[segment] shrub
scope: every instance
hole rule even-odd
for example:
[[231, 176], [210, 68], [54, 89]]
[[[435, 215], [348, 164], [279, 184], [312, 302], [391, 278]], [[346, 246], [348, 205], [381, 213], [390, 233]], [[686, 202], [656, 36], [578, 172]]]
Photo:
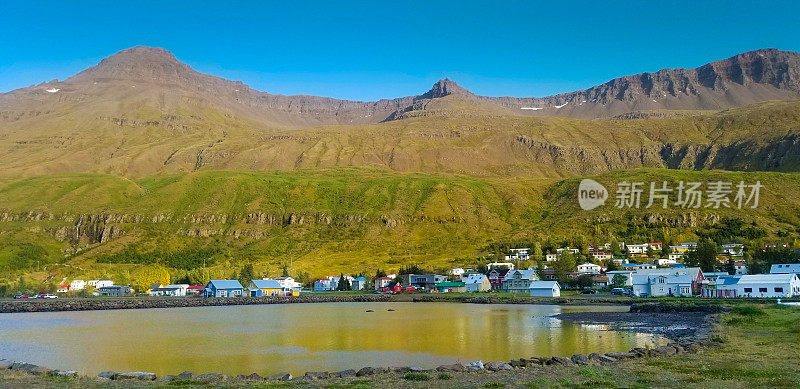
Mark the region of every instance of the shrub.
[[448, 380], [452, 379], [452, 375], [442, 372], [444, 373], [439, 373], [437, 378], [440, 380]]
[[426, 373], [415, 372], [412, 372], [404, 374], [403, 378], [404, 380], [415, 381], [428, 381], [432, 378], [431, 377], [430, 375]]
[[750, 305], [745, 305], [743, 306], [738, 306], [733, 309], [733, 313], [744, 316], [760, 316], [765, 314], [764, 309]]

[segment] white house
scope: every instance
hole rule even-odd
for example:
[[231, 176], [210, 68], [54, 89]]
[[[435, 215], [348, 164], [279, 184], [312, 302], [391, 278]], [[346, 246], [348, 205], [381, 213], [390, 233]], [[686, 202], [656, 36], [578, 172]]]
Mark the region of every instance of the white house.
[[558, 254], [553, 253], [549, 253], [545, 255], [545, 258], [547, 262], [553, 262], [557, 260], [558, 258]]
[[771, 266], [770, 273], [773, 274], [796, 274], [800, 275], [800, 263], [793, 264], [774, 264]]
[[[294, 278], [288, 276], [286, 277], [282, 277], [272, 278], [276, 281], [281, 285], [283, 291], [286, 292], [294, 290], [298, 290], [302, 288], [302, 283], [296, 282]], [[262, 278], [265, 280], [270, 280], [270, 278]]]
[[182, 297], [186, 296], [186, 292], [189, 286], [188, 284], [173, 284], [158, 288], [150, 289], [149, 294], [151, 296], [161, 296]]
[[487, 268], [490, 270], [494, 268], [503, 267], [505, 267], [509, 269], [509, 270], [513, 270], [515, 267], [513, 263], [507, 262], [495, 262], [487, 264]]
[[567, 250], [574, 255], [580, 254], [580, 250], [567, 247], [563, 248], [560, 248], [556, 249], [556, 253], [554, 253], [546, 254], [545, 258], [547, 262], [551, 262], [556, 261], [561, 254], [566, 250]]
[[602, 268], [600, 265], [589, 263], [588, 262], [577, 266], [577, 269], [578, 273], [585, 274], [599, 274], [602, 272]]
[[677, 272], [666, 274], [633, 274], [633, 294], [640, 297], [647, 296], [657, 297], [662, 296], [692, 296], [692, 278], [690, 274]]
[[673, 252], [673, 253], [668, 254], [668, 259], [676, 261], [681, 260], [682, 260], [685, 254], [683, 253], [677, 253]]
[[85, 289], [87, 283], [83, 280], [74, 280], [69, 284], [69, 289], [72, 291], [76, 291]]
[[631, 244], [626, 246], [629, 253], [632, 254], [646, 254], [650, 245], [648, 244]]
[[485, 292], [491, 290], [491, 284], [487, 276], [483, 274], [470, 274], [462, 278], [462, 282], [464, 282], [467, 292]]
[[535, 297], [560, 297], [560, 286], [557, 281], [532, 281], [529, 287], [530, 296]]
[[677, 263], [678, 262], [674, 259], [668, 258], [658, 258], [660, 259], [655, 259], [654, 262], [656, 266], [667, 266], [672, 265]]
[[593, 251], [591, 252], [590, 253], [591, 257], [596, 260], [601, 260], [603, 261], [612, 259], [612, 253], [607, 251]]
[[744, 248], [743, 244], [739, 243], [730, 243], [726, 244], [722, 244], [721, 247], [723, 253], [734, 257], [739, 257], [743, 256]]
[[786, 298], [800, 296], [800, 278], [795, 274], [762, 274], [758, 275], [743, 275], [737, 279], [732, 277], [726, 278], [726, 282], [722, 285], [717, 282], [717, 289], [726, 290], [734, 290], [737, 297]]
[[463, 276], [466, 271], [462, 268], [453, 268], [455, 269], [451, 269], [450, 273], [452, 276], [459, 277]]
[[663, 246], [661, 242], [650, 242], [652, 243], [648, 243], [649, 248], [653, 250], [654, 251], [661, 251]]
[[529, 248], [516, 248], [514, 249], [510, 249], [511, 254], [505, 256], [505, 261], [516, 261], [518, 260], [525, 261], [529, 259]]
[[97, 289], [104, 287], [114, 286], [114, 282], [110, 280], [91, 280], [86, 283], [86, 284]]

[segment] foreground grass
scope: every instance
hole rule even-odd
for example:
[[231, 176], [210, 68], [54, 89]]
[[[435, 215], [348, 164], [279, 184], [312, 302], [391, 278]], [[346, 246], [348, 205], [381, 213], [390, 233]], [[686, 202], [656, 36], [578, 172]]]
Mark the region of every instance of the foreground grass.
[[440, 373], [390, 374], [313, 382], [249, 382], [237, 380], [213, 384], [190, 380], [170, 383], [160, 382], [99, 382], [91, 378], [59, 379], [35, 377], [6, 370], [0, 372], [0, 387], [16, 388], [43, 387], [67, 388], [76, 387], [201, 387], [208, 386], [221, 387], [295, 388], [314, 387], [337, 388], [463, 388], [640, 388], [657, 387], [682, 388], [800, 388], [800, 371], [796, 367], [800, 361], [800, 308], [773, 306], [741, 306], [723, 317], [715, 335], [720, 344], [702, 350], [696, 354], [683, 354], [677, 357], [658, 357], [627, 361], [613, 366], [539, 367], [495, 373]]

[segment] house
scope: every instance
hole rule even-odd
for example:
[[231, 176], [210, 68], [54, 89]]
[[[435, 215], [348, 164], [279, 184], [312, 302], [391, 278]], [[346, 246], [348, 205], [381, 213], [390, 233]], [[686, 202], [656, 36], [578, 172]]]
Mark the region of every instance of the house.
[[602, 272], [603, 268], [599, 265], [594, 264], [590, 263], [587, 262], [577, 266], [578, 273], [585, 274], [599, 274]]
[[285, 291], [298, 290], [302, 289], [302, 284], [296, 281], [291, 277], [288, 276], [284, 277], [278, 277], [273, 279], [278, 282]]
[[144, 292], [149, 294], [151, 291], [162, 288], [163, 285], [159, 283], [154, 283], [156, 284], [151, 284], [147, 290]]
[[560, 286], [557, 281], [532, 281], [529, 286], [529, 290], [530, 296], [535, 297], [560, 297]]
[[368, 280], [365, 277], [361, 276], [354, 279], [351, 285], [351, 289], [354, 290], [358, 291], [366, 289]]
[[252, 280], [248, 287], [248, 295], [252, 297], [279, 296], [283, 294], [283, 287], [278, 281], [274, 280]]
[[244, 289], [238, 280], [210, 280], [204, 289], [203, 296], [206, 297], [241, 297], [244, 293]]
[[70, 283], [69, 288], [69, 290], [73, 291], [84, 290], [86, 286], [86, 282], [83, 280], [74, 280]]
[[527, 261], [529, 258], [529, 248], [517, 248], [513, 249], [510, 249], [511, 254], [505, 256], [505, 261]]
[[712, 288], [717, 284], [718, 280], [721, 284], [722, 280], [721, 279], [729, 276], [730, 275], [726, 272], [706, 272], [708, 273], [704, 273], [704, 275], [706, 280], [705, 284]]
[[437, 284], [448, 281], [448, 279], [446, 276], [433, 274], [427, 274], [423, 275], [410, 275], [409, 280], [409, 285], [419, 288], [426, 289], [433, 288]]
[[101, 287], [113, 286], [114, 282], [110, 280], [91, 280], [87, 282], [87, 286], [88, 285], [95, 288], [96, 289], [103, 288]]
[[489, 280], [491, 285], [491, 289], [498, 290], [502, 288], [502, 283], [503, 279], [510, 270], [511, 269], [500, 267], [502, 268], [497, 268], [489, 270], [486, 275]]
[[435, 284], [434, 288], [441, 293], [457, 293], [462, 292], [460, 293], [466, 292], [466, 287], [464, 282], [443, 282]]
[[612, 253], [608, 251], [593, 251], [589, 253], [594, 260], [603, 261], [604, 261], [612, 259]]
[[672, 260], [677, 262], [678, 261], [682, 260], [685, 254], [683, 253], [671, 253], [669, 254], [668, 255], [668, 259]]
[[385, 288], [389, 286], [389, 285], [393, 280], [393, 278], [387, 277], [379, 277], [374, 280], [374, 287], [376, 290], [380, 290]]
[[744, 275], [748, 274], [748, 268], [746, 264], [742, 262], [735, 262], [734, 264], [735, 274], [740, 275]]
[[488, 264], [487, 267], [489, 270], [497, 268], [499, 269], [501, 268], [505, 268], [511, 270], [515, 268], [514, 264], [509, 262], [494, 262]]
[[56, 293], [68, 293], [70, 290], [70, 285], [60, 285], [58, 289], [57, 288]]
[[670, 296], [692, 296], [692, 279], [689, 273], [677, 271], [673, 273], [639, 274], [633, 274], [633, 294], [640, 297], [651, 296], [651, 297]]
[[649, 244], [633, 244], [625, 246], [627, 249], [629, 254], [636, 255], [642, 255], [647, 254], [649, 248]]
[[107, 286], [102, 286], [97, 289], [97, 294], [102, 296], [115, 297], [127, 296], [132, 292], [130, 287], [122, 286], [109, 285]]
[[332, 277], [328, 277], [316, 280], [313, 286], [313, 292], [325, 292], [332, 291], [336, 290], [336, 286], [338, 286], [338, 281], [335, 285]]
[[689, 251], [689, 247], [684, 245], [672, 245], [674, 246], [669, 246], [670, 250], [670, 253], [680, 254], [684, 254], [688, 252]]
[[640, 269], [634, 272], [637, 274], [659, 275], [670, 274], [689, 274], [691, 281], [692, 294], [699, 294], [703, 285], [707, 282], [704, 275], [699, 267], [685, 267], [685, 265], [680, 265], [680, 267], [675, 267], [678, 265], [673, 265], [669, 268], [651, 269]]
[[603, 275], [596, 275], [591, 278], [594, 283], [595, 288], [603, 288], [608, 286], [609, 284], [609, 279], [607, 276]]
[[502, 282], [501, 291], [509, 293], [528, 293], [529, 291], [530, 282], [532, 281], [539, 280], [535, 270], [514, 270], [507, 273]]
[[661, 251], [663, 246], [661, 242], [651, 242], [653, 243], [648, 243], [649, 249], [655, 251]]
[[800, 279], [797, 274], [775, 274], [743, 275], [737, 278], [733, 277], [725, 278], [725, 282], [721, 285], [717, 284], [717, 290], [725, 290], [734, 291], [735, 295], [739, 297], [780, 298], [787, 298], [800, 296]]
[[744, 252], [744, 245], [740, 243], [730, 243], [721, 245], [722, 253], [728, 255], [732, 257], [739, 257], [743, 256]]
[[796, 274], [800, 275], [800, 263], [796, 263], [794, 264], [773, 264], [770, 270], [770, 274]]
[[204, 286], [189, 286], [186, 291], [186, 295], [189, 296], [199, 296], [203, 294]]
[[491, 290], [491, 284], [488, 277], [483, 274], [470, 274], [465, 277], [463, 277], [461, 281], [465, 283], [466, 292], [486, 292]]
[[450, 274], [451, 275], [459, 278], [466, 272], [465, 269], [461, 268], [453, 268], [455, 269], [451, 269]]
[[188, 284], [176, 284], [172, 285], [168, 285], [163, 287], [152, 289], [147, 293], [151, 296], [162, 296], [181, 297], [185, 297], [187, 293], [189, 286]]
[[660, 266], [664, 267], [676, 264], [677, 262], [676, 260], [668, 258], [661, 258], [653, 260], [656, 266]]

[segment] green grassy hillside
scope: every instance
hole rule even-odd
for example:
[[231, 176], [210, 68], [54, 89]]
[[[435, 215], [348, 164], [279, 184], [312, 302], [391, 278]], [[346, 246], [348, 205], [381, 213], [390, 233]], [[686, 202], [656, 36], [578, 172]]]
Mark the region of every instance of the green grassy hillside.
[[[48, 176], [6, 181], [1, 184], [0, 263], [3, 278], [13, 280], [23, 273], [37, 280], [105, 276], [125, 280], [142, 267], [160, 264], [177, 277], [204, 264], [209, 275], [223, 278], [250, 262], [259, 274], [277, 276], [285, 264], [294, 275], [304, 272], [317, 276], [345, 271], [373, 273], [376, 269], [397, 270], [401, 265], [413, 263], [437, 269], [473, 264], [481, 258], [497, 254], [500, 246], [534, 242], [637, 240], [689, 241], [731, 218], [764, 231], [763, 240], [794, 236], [800, 223], [800, 174], [644, 169], [592, 176], [612, 192], [607, 205], [587, 212], [577, 205], [578, 177], [562, 180], [531, 178], [480, 178], [452, 175], [404, 174], [388, 171], [346, 168], [264, 173], [255, 172], [203, 171], [187, 174], [155, 176], [133, 180], [113, 176], [87, 174]], [[723, 181], [754, 183], [757, 179], [764, 185], [758, 209], [618, 209], [613, 206], [616, 182], [631, 181]]]

